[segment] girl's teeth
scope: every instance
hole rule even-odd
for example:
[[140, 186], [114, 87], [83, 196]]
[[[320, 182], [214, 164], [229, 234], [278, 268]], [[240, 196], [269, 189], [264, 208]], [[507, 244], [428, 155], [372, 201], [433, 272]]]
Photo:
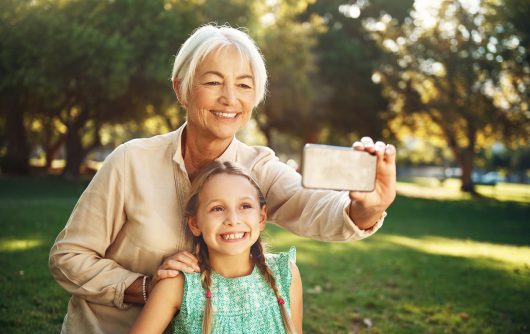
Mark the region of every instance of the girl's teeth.
[[232, 234], [226, 234], [222, 235], [222, 238], [226, 240], [239, 239], [243, 238], [244, 234], [245, 233], [234, 233]]

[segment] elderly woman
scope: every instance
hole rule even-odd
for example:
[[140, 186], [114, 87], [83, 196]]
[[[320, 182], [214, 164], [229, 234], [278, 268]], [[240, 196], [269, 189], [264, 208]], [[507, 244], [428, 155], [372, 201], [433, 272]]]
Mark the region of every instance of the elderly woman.
[[251, 38], [239, 29], [207, 25], [197, 29], [182, 46], [175, 60], [172, 76], [173, 87], [179, 102], [187, 111], [187, 121], [176, 131], [146, 139], [136, 139], [119, 146], [106, 160], [78, 201], [65, 227], [60, 233], [51, 250], [49, 262], [51, 272], [60, 285], [72, 294], [61, 333], [126, 333], [149, 295], [150, 289], [159, 279], [176, 275], [180, 271], [198, 270], [196, 260], [188, 251], [191, 240], [185, 229], [183, 202], [192, 180], [200, 168], [212, 160], [233, 161], [243, 165], [250, 170], [266, 196], [269, 209], [270, 221], [297, 235], [324, 241], [358, 240], [370, 236], [380, 228], [387, 209], [395, 197], [395, 148], [365, 137], [353, 145], [355, 149], [368, 151], [375, 154], [378, 160], [376, 188], [372, 193], [364, 193], [308, 190], [301, 187], [301, 176], [279, 160], [269, 148], [248, 146], [236, 139], [234, 134], [248, 122], [254, 107], [262, 101], [266, 88], [267, 74], [262, 56]]

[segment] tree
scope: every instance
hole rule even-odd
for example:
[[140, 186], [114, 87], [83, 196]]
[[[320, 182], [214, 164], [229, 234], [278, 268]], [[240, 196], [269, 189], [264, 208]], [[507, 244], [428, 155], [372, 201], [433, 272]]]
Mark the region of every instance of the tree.
[[381, 17], [379, 21], [367, 22], [366, 27], [370, 30], [382, 49], [387, 51], [388, 59], [376, 75], [385, 89], [385, 95], [391, 100], [391, 117], [405, 119], [401, 124], [417, 125], [411, 115], [420, 114], [427, 116], [438, 128], [462, 169], [462, 191], [474, 193], [474, 186], [471, 176], [477, 150], [493, 140], [500, 139], [510, 142], [516, 138], [528, 142], [529, 119], [525, 115], [528, 107], [522, 98], [526, 93], [527, 81], [520, 73], [529, 73], [528, 64], [523, 63], [525, 48], [518, 48], [520, 40], [515, 29], [499, 15], [503, 5], [485, 1], [476, 7], [456, 1], [442, 1], [438, 8], [434, 8], [434, 16], [429, 18], [428, 13], [419, 11], [417, 7], [410, 17], [401, 24], [387, 17]]
[[4, 120], [3, 129], [3, 140], [1, 153], [0, 166], [2, 172], [9, 173], [26, 174], [30, 171], [28, 165], [30, 152], [25, 129], [25, 116], [29, 110], [34, 109], [38, 104], [38, 100], [31, 93], [31, 87], [41, 80], [39, 74], [34, 65], [39, 61], [39, 51], [34, 46], [39, 44], [39, 30], [38, 25], [32, 23], [39, 19], [29, 9], [28, 2], [22, 2], [5, 0], [0, 6], [1, 17], [0, 22], [0, 114]]
[[350, 145], [351, 135], [369, 135], [373, 137], [381, 137], [385, 125], [382, 121], [382, 116], [387, 107], [387, 101], [383, 95], [381, 88], [372, 81], [372, 74], [382, 60], [382, 52], [363, 27], [362, 21], [377, 17], [384, 11], [391, 14], [395, 17], [401, 19], [407, 15], [413, 0], [387, 1], [383, 0], [375, 1], [364, 1], [348, 2], [340, 0], [331, 1], [317, 1], [309, 7], [305, 15], [317, 15], [323, 18], [327, 30], [318, 37], [318, 43], [314, 49], [318, 63], [318, 76], [313, 82], [322, 96], [317, 102], [313, 109], [319, 110], [322, 116], [316, 121], [330, 129], [328, 140], [339, 144]]
[[294, 0], [275, 3], [273, 6], [265, 7], [262, 11], [263, 28], [258, 30], [257, 39], [265, 57], [269, 76], [268, 95], [263, 105], [256, 114], [256, 119], [259, 127], [265, 136], [269, 146], [274, 146], [273, 137], [273, 131], [280, 131], [311, 142], [320, 126], [319, 121], [321, 114], [314, 106], [314, 102], [318, 97], [320, 93], [314, 85], [314, 78], [316, 71], [315, 61], [312, 51], [317, 42], [316, 35], [322, 31], [322, 21], [317, 17], [312, 17], [301, 23], [297, 18], [307, 7], [309, 1]]

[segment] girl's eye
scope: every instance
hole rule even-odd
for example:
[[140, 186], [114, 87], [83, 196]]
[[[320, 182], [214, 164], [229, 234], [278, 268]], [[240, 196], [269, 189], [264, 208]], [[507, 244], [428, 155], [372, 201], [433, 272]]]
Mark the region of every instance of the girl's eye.
[[223, 210], [223, 208], [219, 206], [216, 206], [210, 209], [212, 210], [209, 211], [216, 212], [222, 212]]
[[242, 208], [244, 209], [248, 209], [252, 208], [252, 205], [247, 203], [243, 204], [242, 203]]

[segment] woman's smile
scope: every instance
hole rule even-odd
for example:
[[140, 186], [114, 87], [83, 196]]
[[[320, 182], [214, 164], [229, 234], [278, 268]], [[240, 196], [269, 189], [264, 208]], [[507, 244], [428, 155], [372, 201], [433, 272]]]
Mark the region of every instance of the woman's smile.
[[253, 73], [248, 61], [240, 56], [239, 52], [234, 47], [227, 47], [210, 53], [198, 66], [194, 81], [196, 82], [190, 93], [187, 122], [193, 136], [200, 137], [210, 143], [217, 141], [222, 143], [226, 146], [233, 138], [237, 131], [247, 123], [251, 115], [255, 96]]
[[232, 112], [225, 112], [215, 111], [211, 111], [216, 117], [224, 119], [234, 119], [238, 117], [239, 117], [240, 113]]

